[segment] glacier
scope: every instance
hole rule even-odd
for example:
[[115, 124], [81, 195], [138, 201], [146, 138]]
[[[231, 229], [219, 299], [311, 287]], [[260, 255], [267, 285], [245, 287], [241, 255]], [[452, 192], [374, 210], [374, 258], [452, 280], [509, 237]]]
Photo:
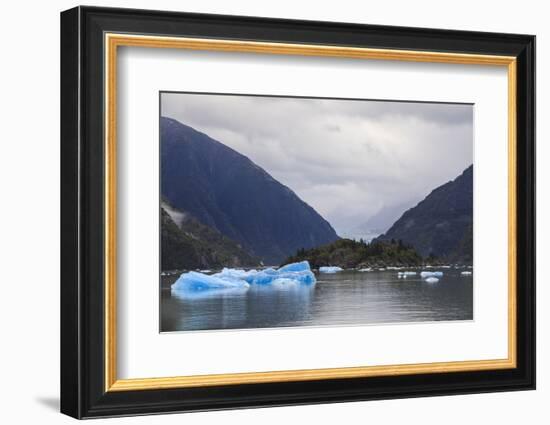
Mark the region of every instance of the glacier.
[[237, 269], [225, 268], [220, 272], [210, 275], [205, 274], [198, 272], [188, 272], [181, 274], [177, 281], [171, 287], [172, 291], [182, 293], [197, 293], [203, 291], [208, 291], [233, 290], [238, 289], [245, 291], [252, 285], [268, 285], [277, 288], [286, 288], [299, 285], [315, 285], [316, 279], [307, 261], [296, 263], [290, 263], [278, 269], [273, 268], [269, 268], [259, 271], [254, 269], [246, 271], [242, 269]]
[[321, 266], [323, 267], [319, 267], [319, 272], [322, 273], [334, 273], [339, 272], [343, 270], [341, 267], [335, 266]]

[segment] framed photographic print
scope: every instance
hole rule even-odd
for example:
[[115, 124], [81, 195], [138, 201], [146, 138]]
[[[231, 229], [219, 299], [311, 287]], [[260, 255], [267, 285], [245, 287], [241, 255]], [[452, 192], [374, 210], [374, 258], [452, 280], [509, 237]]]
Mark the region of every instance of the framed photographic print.
[[80, 418], [531, 389], [535, 387], [535, 233], [534, 36], [120, 9], [78, 7], [61, 13], [61, 189], [62, 193], [61, 372], [61, 412]]

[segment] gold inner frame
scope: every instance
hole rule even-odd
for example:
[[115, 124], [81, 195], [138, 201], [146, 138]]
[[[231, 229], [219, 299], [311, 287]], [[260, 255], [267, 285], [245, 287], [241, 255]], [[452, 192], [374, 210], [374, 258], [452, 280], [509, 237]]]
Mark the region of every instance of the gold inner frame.
[[[105, 232], [105, 391], [122, 391], [279, 382], [362, 377], [491, 370], [515, 368], [517, 363], [516, 354], [516, 255], [517, 251], [516, 214], [516, 87], [517, 83], [516, 68], [516, 58], [512, 56], [501, 56], [349, 47], [208, 39], [169, 37], [105, 33], [105, 59]], [[222, 374], [122, 379], [117, 379], [116, 270], [117, 259], [116, 252], [116, 186], [117, 65], [117, 50], [119, 46], [241, 52], [269, 54], [316, 56], [400, 61], [502, 66], [507, 68], [508, 76], [508, 356], [504, 359], [443, 362], [355, 367], [313, 369]]]

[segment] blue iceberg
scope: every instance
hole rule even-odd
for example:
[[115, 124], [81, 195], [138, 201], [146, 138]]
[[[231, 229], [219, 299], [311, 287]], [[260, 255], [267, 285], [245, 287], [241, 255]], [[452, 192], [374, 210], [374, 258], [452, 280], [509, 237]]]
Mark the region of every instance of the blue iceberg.
[[213, 275], [212, 276], [197, 272], [188, 272], [182, 274], [172, 286], [172, 289], [176, 290], [191, 291], [200, 291], [212, 289], [244, 288], [248, 288], [249, 285], [246, 281], [236, 278], [230, 276], [224, 277]]
[[239, 269], [224, 268], [222, 271], [211, 276], [218, 277], [224, 279], [235, 279], [246, 280], [250, 277], [254, 275], [259, 272], [254, 269], [247, 271]]
[[272, 269], [267, 269], [259, 272], [253, 276], [247, 278], [247, 282], [256, 285], [270, 285], [281, 279], [290, 280], [300, 284], [304, 284], [308, 285], [315, 284], [316, 280], [314, 275], [309, 268], [307, 270], [295, 271], [284, 271]]
[[291, 263], [286, 265], [278, 269], [278, 272], [297, 272], [310, 271], [310, 266], [308, 261], [301, 261], [303, 262]]
[[341, 267], [335, 266], [324, 266], [319, 268], [319, 272], [322, 273], [334, 273], [339, 272], [343, 270]]
[[279, 274], [277, 270], [273, 268], [268, 268], [245, 277], [246, 281], [251, 284], [257, 284], [261, 285], [265, 284], [269, 284], [278, 277]]
[[278, 269], [270, 268], [261, 271], [224, 268], [221, 272], [211, 275], [195, 272], [191, 272], [183, 273], [171, 287], [173, 291], [199, 292], [204, 291], [236, 289], [246, 290], [252, 285], [269, 285], [275, 287], [289, 287], [299, 285], [312, 285], [316, 283], [315, 277], [307, 260], [299, 263], [294, 263], [288, 264]]

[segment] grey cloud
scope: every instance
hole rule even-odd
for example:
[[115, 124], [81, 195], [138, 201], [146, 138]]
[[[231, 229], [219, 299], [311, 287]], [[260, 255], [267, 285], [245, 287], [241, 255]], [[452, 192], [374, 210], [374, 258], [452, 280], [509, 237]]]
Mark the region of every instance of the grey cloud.
[[162, 93], [161, 113], [207, 134], [250, 158], [320, 212], [340, 233], [365, 222], [384, 208], [419, 201], [437, 186], [459, 175], [473, 160], [473, 105], [289, 98], [173, 93]]

